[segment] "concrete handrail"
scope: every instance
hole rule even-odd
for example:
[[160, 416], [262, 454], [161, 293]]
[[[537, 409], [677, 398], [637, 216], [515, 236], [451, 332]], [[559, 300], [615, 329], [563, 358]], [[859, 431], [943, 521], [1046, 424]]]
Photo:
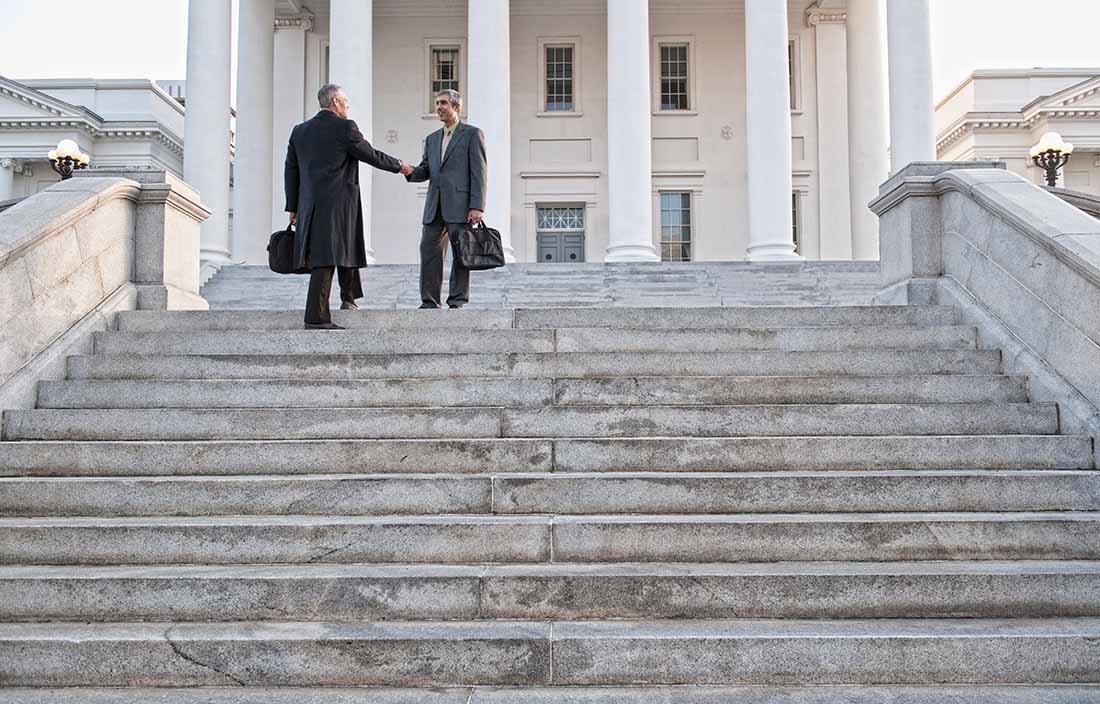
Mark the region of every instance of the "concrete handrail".
[[1051, 187], [1045, 187], [1045, 190], [1057, 196], [1066, 202], [1094, 217], [1100, 218], [1100, 196], [1070, 189]]
[[38, 379], [57, 376], [67, 354], [84, 351], [92, 331], [110, 326], [115, 311], [134, 309], [207, 308], [199, 293], [199, 225], [210, 214], [189, 185], [163, 172], [143, 171], [128, 179], [124, 174], [100, 175], [58, 182], [0, 213], [0, 328], [0, 408], [24, 407], [33, 402], [33, 388]]
[[983, 345], [1004, 350], [1005, 371], [1029, 374], [1033, 399], [1060, 402], [1064, 431], [1089, 433], [1100, 439], [1100, 220], [994, 162], [913, 163], [886, 182], [870, 206], [879, 216], [883, 286], [878, 299], [885, 303], [953, 303], [983, 332]]

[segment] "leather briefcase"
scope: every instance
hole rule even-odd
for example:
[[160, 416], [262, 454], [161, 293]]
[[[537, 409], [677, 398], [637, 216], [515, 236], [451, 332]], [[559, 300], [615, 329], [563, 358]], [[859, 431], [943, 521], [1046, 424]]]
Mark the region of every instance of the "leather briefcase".
[[458, 253], [462, 263], [466, 268], [473, 271], [486, 270], [504, 266], [505, 261], [501, 237], [499, 231], [488, 227], [482, 222], [475, 226], [467, 225], [458, 233], [457, 244]]
[[294, 259], [294, 242], [295, 236], [293, 225], [288, 224], [286, 229], [272, 234], [267, 248], [269, 260], [269, 267], [273, 272], [283, 274], [308, 273], [308, 269], [295, 269], [293, 265]]

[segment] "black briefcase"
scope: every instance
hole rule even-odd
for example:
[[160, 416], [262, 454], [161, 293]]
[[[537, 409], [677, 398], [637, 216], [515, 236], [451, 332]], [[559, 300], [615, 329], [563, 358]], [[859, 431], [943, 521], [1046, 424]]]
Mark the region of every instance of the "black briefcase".
[[467, 225], [458, 233], [457, 242], [457, 247], [460, 259], [465, 268], [473, 271], [493, 269], [504, 266], [505, 260], [501, 237], [499, 231], [488, 227], [482, 222], [475, 226]]
[[294, 242], [295, 236], [293, 225], [288, 224], [285, 230], [275, 232], [271, 235], [267, 249], [269, 258], [269, 268], [274, 272], [282, 274], [308, 273], [308, 269], [295, 269], [293, 265], [294, 261]]

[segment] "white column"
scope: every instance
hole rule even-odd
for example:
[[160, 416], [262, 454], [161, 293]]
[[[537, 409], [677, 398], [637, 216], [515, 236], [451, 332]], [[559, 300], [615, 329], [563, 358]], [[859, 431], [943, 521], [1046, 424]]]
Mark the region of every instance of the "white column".
[[468, 89], [464, 97], [470, 123], [484, 130], [489, 171], [485, 217], [487, 222], [500, 231], [506, 258], [509, 262], [515, 261], [510, 235], [512, 170], [510, 107], [511, 103], [510, 78], [510, 15], [509, 0], [468, 0]]
[[608, 0], [608, 174], [610, 223], [606, 262], [659, 261], [653, 245], [652, 192], [652, 162], [649, 10], [648, 0]]
[[184, 179], [198, 190], [204, 205], [211, 210], [211, 216], [201, 227], [200, 256], [203, 281], [230, 258], [229, 229], [231, 22], [230, 3], [225, 0], [189, 0], [186, 89]]
[[265, 264], [272, 205], [272, 191], [269, 179], [273, 170], [272, 136], [273, 114], [274, 0], [240, 0], [238, 26], [237, 92], [236, 109], [236, 149], [234, 174], [232, 251], [234, 258], [252, 264]]
[[889, 144], [887, 121], [884, 43], [885, 27], [882, 0], [847, 0], [847, 66], [848, 88], [849, 172], [851, 200], [852, 258], [873, 260], [879, 257], [878, 234], [878, 219], [867, 206], [877, 196], [879, 187], [889, 176]]
[[851, 260], [852, 250], [848, 154], [849, 146], [846, 69], [846, 34], [843, 13], [838, 11], [824, 11], [814, 7], [809, 12], [808, 18], [815, 31], [817, 92], [819, 252], [818, 257], [823, 260]]
[[308, 105], [314, 112], [318, 107], [316, 101], [308, 102], [305, 92], [306, 34], [312, 27], [312, 20], [307, 17], [294, 18], [280, 18], [275, 22], [274, 53], [275, 79], [272, 96], [273, 123], [270, 149], [272, 154], [271, 195], [271, 230], [285, 228], [287, 223], [284, 182], [284, 167], [290, 133], [294, 127], [305, 119]]
[[774, 0], [746, 0], [746, 38], [748, 210], [749, 231], [748, 260], [757, 261], [801, 259], [794, 251], [792, 212], [792, 127], [790, 111], [790, 93], [787, 3]]
[[[365, 138], [373, 144], [373, 0], [331, 0], [330, 33], [331, 81], [343, 87], [349, 98], [349, 117], [356, 122]], [[374, 264], [373, 250], [371, 246], [372, 194], [373, 167], [363, 164], [359, 164], [359, 177], [364, 219], [364, 235], [368, 264]]]
[[888, 0], [887, 12], [889, 71], [890, 122], [892, 169], [895, 173], [914, 161], [936, 161], [931, 46], [930, 0]]
[[0, 201], [5, 201], [14, 198], [14, 177], [18, 165], [15, 159], [4, 157], [0, 159]]

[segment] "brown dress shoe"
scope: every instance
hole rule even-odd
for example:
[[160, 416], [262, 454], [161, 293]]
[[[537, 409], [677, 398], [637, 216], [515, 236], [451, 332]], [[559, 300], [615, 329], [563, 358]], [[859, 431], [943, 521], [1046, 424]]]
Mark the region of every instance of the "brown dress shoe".
[[304, 323], [304, 329], [309, 330], [344, 330], [344, 327], [331, 322], [324, 323]]
[[353, 301], [342, 301], [340, 308], [342, 310], [350, 310], [355, 311], [359, 310], [359, 306]]

